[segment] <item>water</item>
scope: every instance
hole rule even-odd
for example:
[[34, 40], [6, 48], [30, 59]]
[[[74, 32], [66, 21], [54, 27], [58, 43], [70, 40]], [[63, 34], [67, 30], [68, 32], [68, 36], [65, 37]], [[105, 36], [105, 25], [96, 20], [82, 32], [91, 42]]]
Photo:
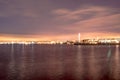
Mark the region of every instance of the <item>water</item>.
[[12, 45], [0, 45], [0, 80], [120, 80], [120, 46], [118, 45], [110, 46], [100, 45], [102, 46], [95, 45], [97, 46], [89, 45], [84, 45], [80, 46], [74, 45], [16, 45], [10, 44]]

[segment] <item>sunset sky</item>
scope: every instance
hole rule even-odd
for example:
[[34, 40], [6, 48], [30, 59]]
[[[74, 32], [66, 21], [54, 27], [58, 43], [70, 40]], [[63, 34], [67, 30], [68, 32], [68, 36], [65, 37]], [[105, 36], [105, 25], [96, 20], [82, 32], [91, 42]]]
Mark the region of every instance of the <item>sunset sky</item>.
[[0, 0], [0, 40], [22, 40], [26, 39], [33, 40], [73, 40], [77, 39], [77, 34], [80, 33], [82, 38], [109, 37], [120, 37], [120, 0]]

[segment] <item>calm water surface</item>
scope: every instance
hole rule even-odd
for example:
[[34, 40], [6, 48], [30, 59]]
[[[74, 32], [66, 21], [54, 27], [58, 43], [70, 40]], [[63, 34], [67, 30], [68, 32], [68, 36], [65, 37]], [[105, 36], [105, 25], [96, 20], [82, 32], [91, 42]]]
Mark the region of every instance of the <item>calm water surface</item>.
[[0, 80], [120, 80], [120, 47], [119, 45], [109, 46], [98, 45], [94, 46], [90, 45], [84, 45], [80, 46], [72, 45], [16, 45], [10, 44], [12, 45], [0, 45]]

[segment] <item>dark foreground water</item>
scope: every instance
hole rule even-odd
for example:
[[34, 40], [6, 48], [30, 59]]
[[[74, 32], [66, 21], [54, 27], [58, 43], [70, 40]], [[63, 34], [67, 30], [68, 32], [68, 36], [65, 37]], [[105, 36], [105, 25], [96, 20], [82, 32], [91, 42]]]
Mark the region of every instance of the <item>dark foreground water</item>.
[[0, 80], [120, 80], [120, 46], [116, 45], [112, 46], [102, 46], [95, 45], [97, 46], [89, 45], [88, 46], [86, 45], [78, 46], [74, 45], [14, 45], [10, 44], [12, 45], [0, 45]]

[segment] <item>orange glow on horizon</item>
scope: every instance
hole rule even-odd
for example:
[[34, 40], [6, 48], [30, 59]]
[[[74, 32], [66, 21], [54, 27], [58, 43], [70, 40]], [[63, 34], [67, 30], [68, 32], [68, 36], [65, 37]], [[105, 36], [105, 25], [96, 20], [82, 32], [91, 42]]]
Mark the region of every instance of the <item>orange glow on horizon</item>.
[[[0, 36], [0, 40], [5, 41], [25, 41], [23, 40], [28, 41], [53, 41], [51, 40], [58, 41], [56, 40], [60, 41], [73, 40], [78, 40], [78, 34], [72, 34], [66, 35], [68, 34], [64, 35], [56, 35], [58, 36], [54, 35], [41, 35], [43, 36], [37, 35], [11, 35], [7, 34], [9, 35], [5, 34], [7, 35], [2, 35]], [[120, 34], [116, 33], [81, 33], [81, 39], [85, 39], [98, 38], [120, 38]]]

